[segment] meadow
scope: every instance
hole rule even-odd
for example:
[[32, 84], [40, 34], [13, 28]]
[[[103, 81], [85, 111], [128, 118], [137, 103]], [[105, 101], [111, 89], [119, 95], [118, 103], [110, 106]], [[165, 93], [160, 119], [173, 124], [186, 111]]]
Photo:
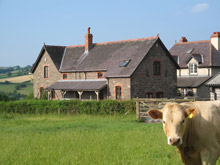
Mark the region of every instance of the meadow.
[[99, 115], [44, 115], [36, 115], [0, 114], [0, 164], [83, 164], [96, 164], [94, 165], [105, 164], [117, 165], [126, 164], [137, 165], [146, 164], [153, 165], [176, 164], [181, 164], [179, 156], [175, 147], [168, 146], [166, 138], [163, 133], [161, 124], [148, 124], [136, 121], [135, 119], [135, 115], [115, 115], [111, 116]]
[[135, 115], [116, 115], [112, 116], [90, 115], [35, 115], [26, 115], [0, 114], [0, 164], [139, 164], [149, 164], [153, 165], [166, 164], [180, 164], [180, 160], [175, 147], [171, 147], [166, 144], [166, 138], [162, 131], [161, 124], [147, 124], [136, 121]]

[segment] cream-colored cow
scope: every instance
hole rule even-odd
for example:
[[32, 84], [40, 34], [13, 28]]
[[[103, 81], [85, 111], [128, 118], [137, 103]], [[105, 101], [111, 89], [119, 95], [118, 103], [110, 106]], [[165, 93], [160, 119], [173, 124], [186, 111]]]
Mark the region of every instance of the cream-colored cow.
[[177, 147], [182, 160], [184, 164], [191, 165], [215, 165], [218, 158], [220, 154], [220, 101], [200, 101], [196, 102], [183, 103], [179, 104], [175, 103], [170, 103], [166, 104], [162, 110], [150, 110], [148, 113], [152, 118], [157, 119], [162, 119], [163, 124], [163, 128], [168, 140], [168, 144]]

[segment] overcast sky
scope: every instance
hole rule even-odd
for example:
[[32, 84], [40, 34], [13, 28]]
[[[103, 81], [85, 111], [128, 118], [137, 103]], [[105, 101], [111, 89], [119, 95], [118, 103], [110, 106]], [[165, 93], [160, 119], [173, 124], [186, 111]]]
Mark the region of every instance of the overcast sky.
[[21, 66], [32, 65], [35, 61], [42, 47], [44, 42], [49, 45], [73, 45], [84, 44], [84, 36], [87, 31], [87, 27], [91, 26], [91, 31], [94, 43], [139, 38], [155, 36], [159, 33], [162, 40], [169, 50], [177, 39], [178, 42], [181, 36], [186, 36], [188, 41], [203, 40], [209, 39], [213, 31], [220, 31], [220, 23], [219, 19], [220, 13], [220, 0], [156, 0], [158, 1], [150, 0], [0, 0], [0, 66], [10, 66], [19, 65]]

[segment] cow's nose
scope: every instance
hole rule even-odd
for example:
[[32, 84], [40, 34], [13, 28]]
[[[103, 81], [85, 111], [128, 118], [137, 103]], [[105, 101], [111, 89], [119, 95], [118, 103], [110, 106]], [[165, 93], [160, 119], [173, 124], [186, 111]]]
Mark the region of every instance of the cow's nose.
[[180, 138], [170, 138], [169, 141], [170, 145], [178, 145], [180, 142], [181, 141]]

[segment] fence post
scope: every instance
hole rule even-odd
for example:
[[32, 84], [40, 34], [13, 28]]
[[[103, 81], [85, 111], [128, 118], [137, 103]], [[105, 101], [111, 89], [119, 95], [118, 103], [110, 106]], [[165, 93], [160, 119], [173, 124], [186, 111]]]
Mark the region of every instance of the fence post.
[[136, 102], [136, 119], [139, 120], [140, 119], [140, 115], [139, 104], [139, 99], [137, 97]]

